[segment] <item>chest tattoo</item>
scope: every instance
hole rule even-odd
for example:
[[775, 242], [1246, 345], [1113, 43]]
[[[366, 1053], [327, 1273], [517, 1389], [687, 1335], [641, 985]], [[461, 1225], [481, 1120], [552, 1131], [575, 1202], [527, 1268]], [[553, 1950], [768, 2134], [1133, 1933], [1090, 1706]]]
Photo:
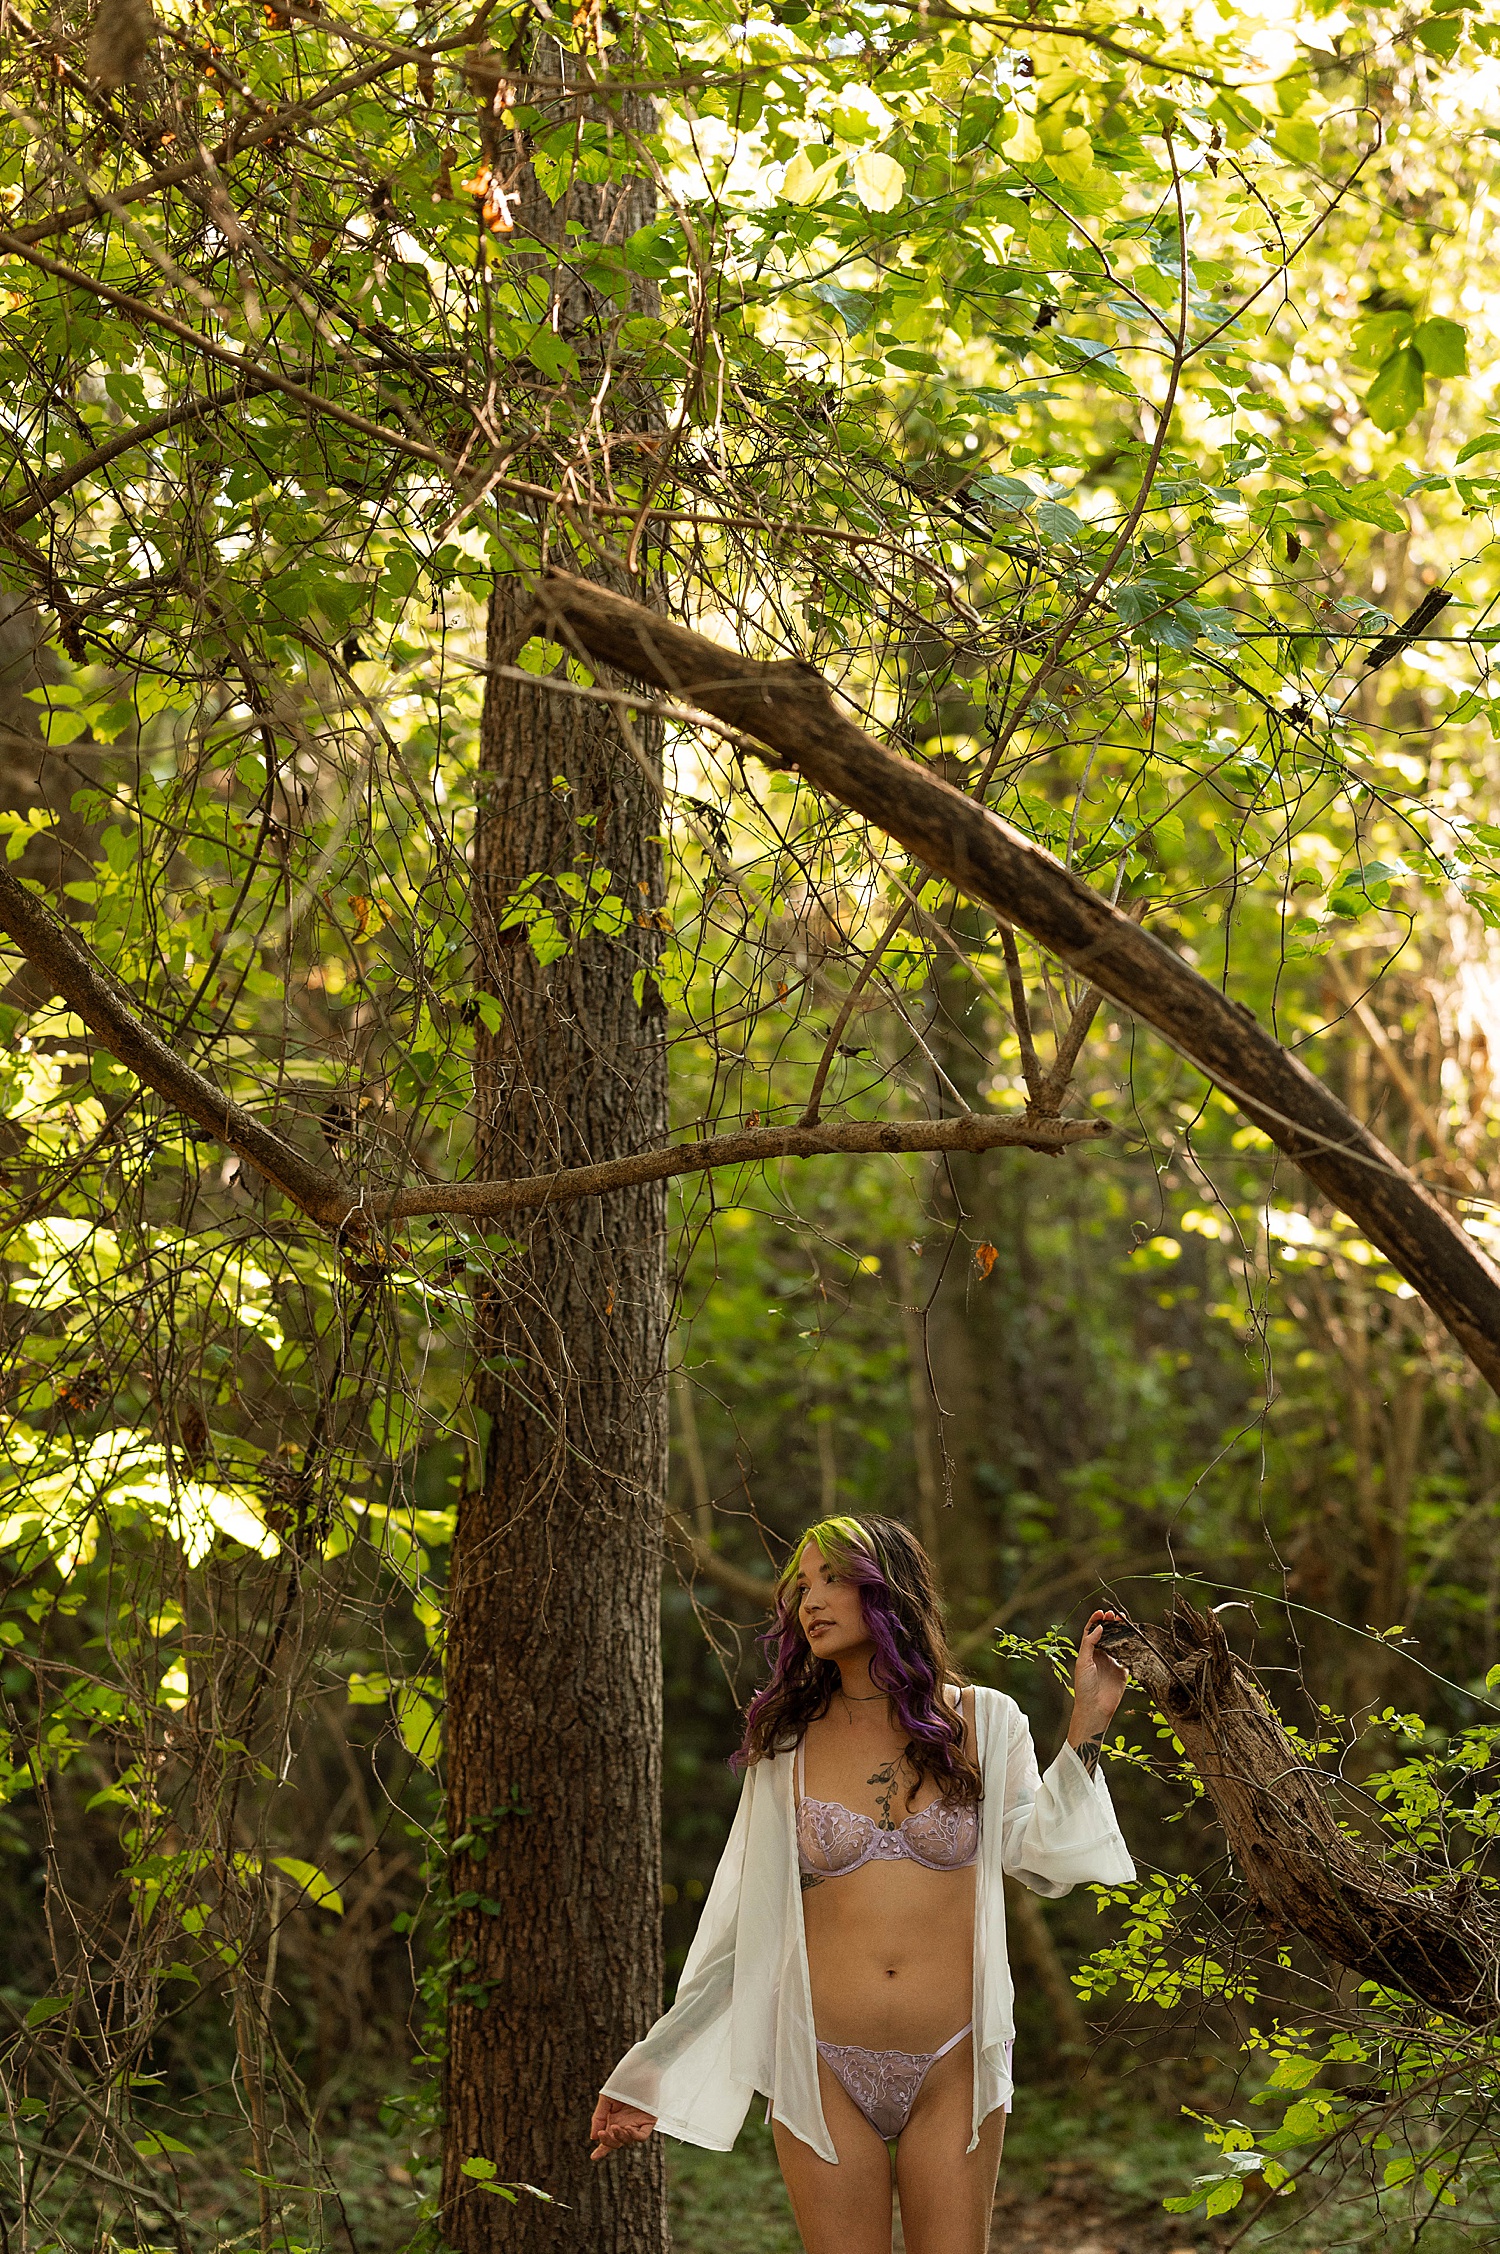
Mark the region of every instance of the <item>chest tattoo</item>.
[[897, 1789], [900, 1760], [897, 1756], [881, 1766], [866, 1781], [877, 1790], [877, 1798], [880, 1809], [879, 1828], [886, 1831], [894, 1831], [899, 1827], [891, 1812], [892, 1804]]

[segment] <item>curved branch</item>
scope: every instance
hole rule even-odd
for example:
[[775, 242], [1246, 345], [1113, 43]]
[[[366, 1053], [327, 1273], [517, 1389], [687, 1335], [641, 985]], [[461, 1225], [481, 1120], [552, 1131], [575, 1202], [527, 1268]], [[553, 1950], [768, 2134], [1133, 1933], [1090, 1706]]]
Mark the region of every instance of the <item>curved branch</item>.
[[1500, 1278], [1457, 1222], [1399, 1160], [1245, 1010], [1010, 824], [943, 780], [875, 740], [844, 715], [817, 669], [799, 661], [758, 663], [597, 585], [550, 571], [539, 589], [535, 626], [597, 664], [701, 706], [767, 747], [771, 764], [789, 767], [897, 840], [926, 866], [1031, 935], [1105, 994], [1152, 1026], [1224, 1092], [1351, 1218], [1423, 1297], [1486, 1379], [1500, 1391]]
[[42, 971], [56, 993], [121, 1063], [174, 1107], [245, 1158], [289, 1196], [309, 1217], [336, 1227], [359, 1202], [358, 1189], [351, 1190], [335, 1171], [310, 1160], [178, 1055], [142, 1020], [128, 995], [66, 923], [5, 864], [0, 864], [0, 925], [30, 963]]
[[716, 1582], [727, 1592], [753, 1605], [763, 1614], [771, 1611], [777, 1584], [772, 1576], [755, 1574], [721, 1557], [711, 1544], [695, 1534], [677, 1514], [669, 1511], [666, 1520], [668, 1536], [689, 1558], [695, 1571]]
[[0, 513], [0, 524], [14, 532], [73, 488], [126, 453], [171, 430], [243, 404], [245, 400], [273, 387], [251, 370], [236, 390], [219, 395], [201, 395], [167, 408], [115, 436], [85, 456], [50, 475], [34, 481], [30, 492]]

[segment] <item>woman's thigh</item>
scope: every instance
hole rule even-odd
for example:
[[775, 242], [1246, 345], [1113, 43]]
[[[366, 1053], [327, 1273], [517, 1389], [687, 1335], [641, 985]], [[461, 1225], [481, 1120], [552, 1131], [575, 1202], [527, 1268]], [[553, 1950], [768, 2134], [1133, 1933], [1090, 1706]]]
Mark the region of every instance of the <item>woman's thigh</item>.
[[778, 2121], [772, 2125], [777, 2152], [797, 2226], [807, 2254], [891, 2254], [893, 2206], [890, 2150], [820, 2057], [819, 2080], [824, 2117], [839, 2161], [836, 2167], [822, 2159]]
[[984, 2254], [988, 2246], [996, 2181], [1004, 2138], [1005, 2114], [993, 2111], [982, 2125], [976, 2150], [966, 2151], [972, 2134], [973, 2068], [971, 2045], [966, 2042], [933, 2066], [896, 2148], [896, 2178], [907, 2254]]

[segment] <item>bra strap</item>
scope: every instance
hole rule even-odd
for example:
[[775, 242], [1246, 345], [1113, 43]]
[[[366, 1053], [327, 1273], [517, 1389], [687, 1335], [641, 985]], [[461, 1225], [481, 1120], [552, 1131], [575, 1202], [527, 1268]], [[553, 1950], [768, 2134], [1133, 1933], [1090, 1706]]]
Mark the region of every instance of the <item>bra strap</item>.
[[795, 1770], [796, 1800], [799, 1805], [805, 1797], [805, 1737], [798, 1742]]

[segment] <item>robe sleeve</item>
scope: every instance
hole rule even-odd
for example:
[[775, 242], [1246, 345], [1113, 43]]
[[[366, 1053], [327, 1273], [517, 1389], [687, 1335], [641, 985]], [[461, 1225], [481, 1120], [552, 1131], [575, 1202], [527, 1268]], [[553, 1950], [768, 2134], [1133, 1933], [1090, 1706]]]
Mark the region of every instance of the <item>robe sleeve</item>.
[[1076, 1750], [1065, 1744], [1046, 1772], [1041, 1776], [1027, 1718], [1018, 1706], [1011, 1705], [1002, 1814], [1002, 1859], [1004, 1871], [1038, 1894], [1056, 1899], [1081, 1882], [1116, 1884], [1135, 1879], [1136, 1872], [1118, 1824], [1102, 1768], [1091, 1778]]
[[659, 2129], [690, 2143], [717, 2150], [731, 2150], [753, 2095], [752, 2087], [735, 2079], [730, 2070], [733, 1975], [742, 1886], [756, 1776], [754, 1767], [746, 1773], [736, 1817], [712, 1883], [683, 1970], [674, 2004], [623, 2058], [604, 2084], [603, 2093], [654, 2115]]

